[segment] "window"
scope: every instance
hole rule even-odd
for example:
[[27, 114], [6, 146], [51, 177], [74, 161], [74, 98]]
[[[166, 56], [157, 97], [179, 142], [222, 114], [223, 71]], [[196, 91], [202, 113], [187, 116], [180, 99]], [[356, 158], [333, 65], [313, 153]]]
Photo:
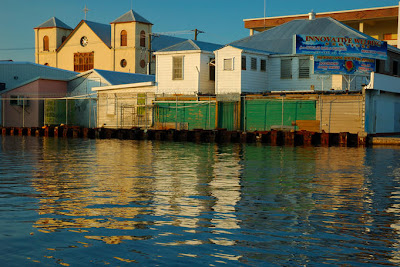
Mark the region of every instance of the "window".
[[260, 64], [260, 70], [265, 72], [266, 70], [266, 60], [265, 59], [261, 59]]
[[183, 78], [183, 57], [181, 56], [179, 57], [173, 57], [173, 80], [182, 80]]
[[281, 59], [281, 79], [291, 79], [292, 77], [292, 59]]
[[242, 56], [242, 63], [241, 61], [242, 65], [242, 68], [240, 69], [245, 70], [246, 70], [246, 56]]
[[120, 65], [123, 69], [124, 68], [127, 66], [127, 61], [124, 59], [122, 59], [120, 63]]
[[120, 36], [120, 46], [127, 46], [127, 32], [124, 30], [122, 30]]
[[107, 115], [115, 115], [116, 113], [116, 98], [115, 94], [107, 94], [107, 107], [106, 111]]
[[146, 47], [146, 35], [145, 31], [142, 30], [140, 33], [140, 46], [142, 47]]
[[43, 41], [43, 51], [49, 51], [49, 38], [48, 36], [44, 36]]
[[257, 58], [252, 57], [251, 60], [251, 70], [257, 70]]
[[393, 75], [398, 76], [399, 74], [399, 68], [398, 64], [399, 65], [398, 61], [393, 61]]
[[145, 115], [146, 96], [146, 94], [144, 93], [139, 93], [137, 96], [137, 115]]
[[141, 68], [145, 68], [146, 66], [146, 61], [145, 60], [141, 60], [140, 62], [140, 66]]
[[10, 98], [10, 105], [15, 106], [19, 106], [23, 107], [25, 106], [29, 106], [29, 101], [26, 97], [22, 96], [18, 96], [12, 95]]
[[304, 59], [299, 59], [299, 78], [310, 78], [310, 59], [308, 58], [302, 58]]
[[94, 67], [94, 52], [89, 52], [91, 53], [75, 53], [74, 56], [74, 71], [78, 72], [82, 72], [93, 69]]
[[224, 59], [224, 67], [223, 65], [224, 69], [225, 70], [233, 70], [233, 59], [231, 58], [227, 59]]
[[209, 80], [214, 81], [215, 81], [215, 58], [210, 58], [209, 63]]
[[384, 36], [383, 40], [397, 40], [397, 35], [396, 33], [392, 34], [393, 33], [387, 33], [389, 34], [384, 34]]

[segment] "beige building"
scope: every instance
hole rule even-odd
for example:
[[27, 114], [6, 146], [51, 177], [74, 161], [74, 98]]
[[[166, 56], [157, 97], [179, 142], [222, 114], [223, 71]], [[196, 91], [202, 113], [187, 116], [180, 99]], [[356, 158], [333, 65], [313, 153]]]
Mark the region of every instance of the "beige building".
[[[386, 42], [390, 45], [397, 47], [400, 47], [400, 41], [398, 37], [400, 28], [399, 26], [400, 22], [399, 17], [399, 6], [389, 6], [385, 7], [371, 8], [362, 9], [317, 13], [315, 16], [316, 18], [331, 17], [351, 27], [372, 37]], [[246, 19], [244, 21], [244, 27], [250, 30], [250, 35], [253, 35], [255, 31], [261, 32], [293, 20], [304, 19], [308, 18], [310, 14], [299, 14], [297, 15], [281, 16], [260, 18]]]
[[54, 17], [35, 28], [35, 62], [40, 64], [78, 72], [83, 72], [94, 68], [99, 69], [124, 72], [140, 73], [144, 74], [148, 73], [148, 68], [151, 49], [149, 39], [153, 24], [132, 10], [126, 13], [115, 20], [108, 25], [90, 21], [83, 20], [73, 29], [58, 19]]

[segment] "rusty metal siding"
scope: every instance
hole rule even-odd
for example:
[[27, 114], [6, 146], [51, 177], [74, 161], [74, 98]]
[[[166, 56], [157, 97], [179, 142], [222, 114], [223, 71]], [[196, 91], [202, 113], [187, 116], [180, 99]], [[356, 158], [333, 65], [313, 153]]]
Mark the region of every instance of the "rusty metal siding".
[[322, 130], [328, 133], [338, 133], [342, 132], [357, 133], [364, 132], [364, 118], [365, 108], [364, 97], [361, 95], [351, 95], [347, 96], [343, 95], [322, 95], [317, 102], [317, 111], [316, 118], [321, 121], [321, 130]]

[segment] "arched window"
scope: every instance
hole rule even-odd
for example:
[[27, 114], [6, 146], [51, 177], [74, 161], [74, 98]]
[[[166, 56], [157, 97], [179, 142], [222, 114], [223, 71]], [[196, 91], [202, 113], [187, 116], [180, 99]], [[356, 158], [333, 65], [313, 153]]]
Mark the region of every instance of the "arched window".
[[49, 38], [48, 36], [44, 36], [43, 41], [43, 51], [49, 51]]
[[121, 33], [121, 46], [127, 46], [127, 32], [124, 30], [122, 30]]
[[68, 37], [65, 36], [63, 36], [61, 42], [62, 40], [62, 44], [66, 39]]
[[142, 47], [146, 47], [146, 35], [145, 31], [142, 30], [140, 33], [140, 46]]

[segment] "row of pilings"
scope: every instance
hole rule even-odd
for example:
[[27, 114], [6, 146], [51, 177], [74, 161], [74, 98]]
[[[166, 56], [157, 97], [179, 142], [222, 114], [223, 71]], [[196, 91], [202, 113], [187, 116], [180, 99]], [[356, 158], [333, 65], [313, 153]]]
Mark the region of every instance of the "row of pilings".
[[231, 143], [254, 143], [258, 142], [267, 144], [280, 146], [284, 145], [295, 146], [347, 146], [351, 147], [366, 146], [370, 144], [368, 136], [360, 136], [356, 134], [344, 133], [320, 133], [304, 131], [279, 131], [275, 130], [269, 131], [244, 132], [238, 131], [229, 131], [225, 129], [211, 130], [145, 130], [137, 128], [131, 129], [87, 128], [64, 126], [56, 127], [28, 128], [6, 127], [0, 128], [2, 135], [34, 136], [76, 138], [118, 139], [127, 140], [152, 140], [171, 141]]

